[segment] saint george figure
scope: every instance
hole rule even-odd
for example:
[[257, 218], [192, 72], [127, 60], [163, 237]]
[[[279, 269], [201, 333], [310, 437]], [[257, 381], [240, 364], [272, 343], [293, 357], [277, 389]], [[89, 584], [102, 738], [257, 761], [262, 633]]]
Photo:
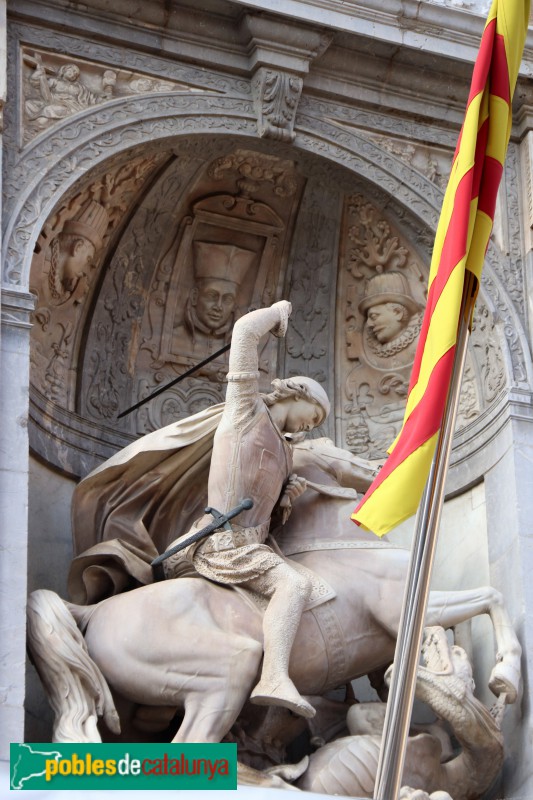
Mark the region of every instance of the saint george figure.
[[359, 310], [367, 317], [363, 337], [363, 345], [368, 361], [374, 366], [390, 369], [409, 365], [413, 361], [422, 322], [422, 306], [413, 299], [406, 277], [399, 272], [393, 271], [372, 276], [367, 282], [364, 296], [359, 305]]
[[62, 230], [52, 241], [50, 247], [50, 263], [48, 275], [48, 289], [53, 302], [60, 304], [71, 298], [82, 278], [87, 277], [97, 251], [102, 247], [103, 239], [108, 227], [109, 219], [108, 214], [104, 207], [95, 201], [91, 200], [82, 208], [74, 218], [65, 222]]
[[[281, 497], [281, 506], [289, 507], [291, 501], [305, 490], [306, 482], [292, 474], [292, 448], [288, 434], [298, 434], [320, 425], [329, 412], [330, 404], [322, 387], [312, 379], [301, 377], [274, 381], [275, 392], [265, 396], [258, 394], [258, 347], [260, 339], [270, 331], [278, 336], [285, 335], [291, 304], [283, 300], [268, 308], [250, 312], [235, 323], [230, 352], [227, 395], [222, 417], [215, 433], [208, 484], [208, 505], [224, 513], [235, 507], [247, 496], [253, 499], [254, 507], [241, 513], [232, 523], [233, 532], [223, 530], [190, 547], [187, 556], [199, 573], [212, 580], [224, 584], [238, 584], [269, 600], [263, 623], [265, 653], [261, 679], [251, 695], [251, 701], [261, 705], [282, 705], [305, 717], [314, 716], [314, 708], [301, 697], [288, 674], [290, 652], [311, 587], [308, 577], [295, 570], [285, 559], [266, 544], [272, 513]], [[193, 531], [201, 528], [213, 520], [206, 516], [196, 521]]]
[[194, 285], [186, 302], [183, 323], [174, 329], [172, 352], [195, 356], [196, 361], [202, 360], [222, 347], [230, 338], [235, 316], [237, 290], [256, 257], [255, 252], [229, 244], [195, 241], [193, 245], [193, 255]]

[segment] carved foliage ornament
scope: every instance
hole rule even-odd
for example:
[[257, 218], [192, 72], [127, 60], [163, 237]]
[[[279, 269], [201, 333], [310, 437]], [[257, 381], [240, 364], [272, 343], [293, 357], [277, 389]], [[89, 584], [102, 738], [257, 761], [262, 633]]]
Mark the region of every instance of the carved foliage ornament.
[[303, 83], [302, 78], [292, 73], [262, 67], [257, 70], [252, 80], [252, 88], [258, 123], [258, 130], [259, 136], [286, 142], [292, 142], [294, 138], [294, 124], [298, 103], [301, 95]]

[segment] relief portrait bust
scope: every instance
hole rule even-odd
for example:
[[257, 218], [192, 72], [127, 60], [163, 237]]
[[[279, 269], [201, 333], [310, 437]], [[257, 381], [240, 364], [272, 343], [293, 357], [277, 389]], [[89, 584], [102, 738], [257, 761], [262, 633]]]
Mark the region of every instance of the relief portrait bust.
[[359, 310], [365, 318], [363, 334], [363, 347], [368, 363], [376, 367], [385, 369], [398, 368], [412, 364], [422, 323], [423, 307], [412, 297], [407, 280], [400, 272], [392, 271], [375, 275], [367, 281], [363, 298], [359, 304]]
[[193, 356], [199, 361], [221, 348], [230, 338], [235, 319], [239, 286], [256, 258], [256, 252], [230, 244], [202, 241], [194, 241], [193, 246], [193, 261], [194, 283], [185, 304], [182, 322], [174, 329], [172, 351]]

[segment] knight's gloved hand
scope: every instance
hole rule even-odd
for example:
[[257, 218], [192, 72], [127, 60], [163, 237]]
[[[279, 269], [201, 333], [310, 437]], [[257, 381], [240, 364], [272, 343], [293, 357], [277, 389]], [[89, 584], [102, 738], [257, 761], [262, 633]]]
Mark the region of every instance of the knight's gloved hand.
[[282, 524], [285, 524], [291, 513], [293, 500], [300, 496], [307, 488], [307, 481], [299, 476], [293, 473], [289, 477], [284, 489], [282, 496], [279, 503], [280, 508], [283, 509], [282, 514]]
[[292, 306], [290, 302], [285, 300], [272, 304], [271, 308], [274, 308], [278, 310], [280, 317], [279, 323], [271, 331], [276, 337], [281, 338], [285, 336], [288, 325], [288, 320], [292, 310]]

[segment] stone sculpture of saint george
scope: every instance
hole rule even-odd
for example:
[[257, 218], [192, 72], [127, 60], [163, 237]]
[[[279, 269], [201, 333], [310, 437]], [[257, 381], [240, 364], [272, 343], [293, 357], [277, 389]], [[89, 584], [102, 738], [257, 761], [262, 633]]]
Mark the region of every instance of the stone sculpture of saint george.
[[[269, 600], [263, 623], [265, 653], [261, 678], [251, 695], [252, 702], [262, 705], [281, 705], [305, 717], [314, 716], [314, 709], [299, 693], [289, 677], [288, 668], [291, 649], [311, 587], [308, 577], [295, 570], [265, 542], [269, 532], [272, 513], [282, 493], [281, 505], [286, 507], [306, 489], [305, 481], [292, 474], [292, 448], [289, 437], [310, 430], [320, 424], [329, 413], [330, 405], [324, 390], [316, 381], [303, 377], [274, 381], [274, 393], [263, 397], [259, 394], [258, 347], [260, 339], [270, 331], [279, 336], [285, 335], [291, 304], [281, 300], [269, 308], [251, 312], [240, 319], [234, 327], [229, 363], [228, 384], [225, 407], [215, 435], [208, 484], [208, 505], [224, 513], [238, 505], [243, 498], [251, 497], [254, 502], [253, 508], [240, 514], [232, 532], [223, 531], [216, 533], [200, 544], [191, 546], [187, 556], [200, 574], [219, 583], [242, 586]], [[194, 526], [195, 531], [212, 521], [203, 516]]]

